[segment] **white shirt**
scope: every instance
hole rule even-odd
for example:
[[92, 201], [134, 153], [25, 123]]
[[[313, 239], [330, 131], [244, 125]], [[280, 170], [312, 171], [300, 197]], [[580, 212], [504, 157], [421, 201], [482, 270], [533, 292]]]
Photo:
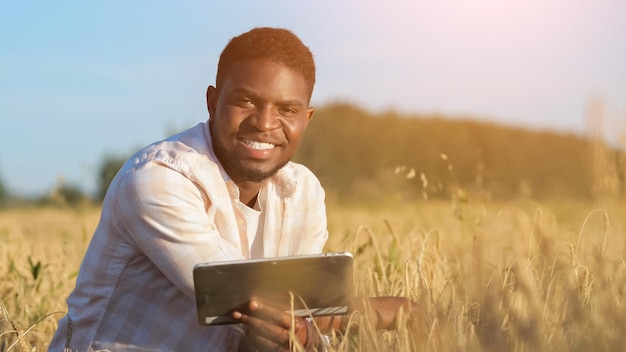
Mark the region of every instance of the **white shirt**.
[[[250, 249], [250, 254], [252, 259], [261, 258], [263, 254], [262, 252], [264, 220], [264, 213], [260, 205], [260, 201], [257, 200], [252, 209], [238, 200], [238, 205], [246, 220], [247, 228], [247, 236]], [[261, 194], [257, 197], [260, 198]]]
[[[235, 326], [206, 327], [198, 323], [193, 282], [192, 268], [196, 263], [251, 258], [245, 215], [237, 205], [240, 191], [224, 170], [213, 153], [208, 123], [200, 124], [166, 140], [145, 147], [130, 158], [115, 177], [104, 200], [100, 222], [92, 238], [80, 269], [75, 288], [68, 299], [68, 316], [60, 320], [57, 331], [49, 347], [50, 351], [76, 350], [81, 352], [108, 349], [114, 351], [236, 351], [242, 334]], [[327, 236], [324, 193], [316, 177], [303, 165], [288, 163], [264, 184], [260, 201], [265, 220], [257, 226], [263, 234], [257, 252], [256, 239], [252, 241], [255, 253], [262, 257], [275, 257], [304, 254], [321, 253]]]

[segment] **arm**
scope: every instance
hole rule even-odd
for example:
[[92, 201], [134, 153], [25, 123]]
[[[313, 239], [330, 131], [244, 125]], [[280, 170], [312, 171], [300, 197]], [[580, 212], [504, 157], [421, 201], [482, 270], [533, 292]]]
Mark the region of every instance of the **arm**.
[[[355, 305], [354, 310], [361, 313], [364, 317], [373, 319], [373, 325], [376, 330], [392, 330], [398, 328], [398, 319], [400, 314], [411, 315], [416, 313], [417, 305], [407, 298], [391, 296], [379, 297], [359, 298], [355, 299]], [[359, 327], [359, 320], [351, 321], [352, 325], [348, 326], [350, 316], [330, 316], [328, 317], [319, 317], [315, 319], [320, 330], [324, 335], [334, 330], [344, 332], [348, 329], [353, 329]]]
[[130, 240], [139, 252], [144, 254], [187, 296], [194, 299], [192, 269], [194, 265], [201, 262], [240, 259], [242, 255], [237, 245], [227, 240], [218, 232], [214, 219], [207, 214], [212, 205], [206, 195], [194, 183], [179, 172], [159, 163], [153, 162], [125, 174], [116, 187], [117, 199], [115, 213], [124, 232], [128, 234]]
[[[295, 317], [282, 310], [254, 300], [249, 303], [248, 308], [245, 312], [239, 311], [233, 313], [233, 317], [248, 326], [248, 337], [254, 346], [261, 351], [290, 351], [293, 337], [307, 350], [320, 349], [322, 341], [317, 332], [317, 328], [323, 334], [327, 334], [334, 330], [345, 332], [347, 328], [353, 329], [358, 327], [358, 322], [348, 327], [349, 316], [339, 316], [319, 317], [315, 319], [317, 327], [313, 327], [311, 323], [301, 317]], [[417, 307], [415, 303], [406, 298], [400, 297], [373, 297], [369, 298], [357, 299], [355, 310], [374, 320], [373, 324], [376, 330], [392, 330], [398, 328], [398, 318], [400, 314], [415, 314]]]

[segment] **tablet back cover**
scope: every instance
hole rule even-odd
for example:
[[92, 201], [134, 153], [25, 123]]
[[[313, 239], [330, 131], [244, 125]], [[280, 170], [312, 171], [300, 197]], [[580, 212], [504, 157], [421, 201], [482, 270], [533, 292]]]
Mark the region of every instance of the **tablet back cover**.
[[300, 316], [315, 316], [345, 314], [350, 310], [353, 294], [353, 256], [349, 253], [329, 253], [325, 254], [229, 262], [197, 264], [193, 272], [199, 323], [205, 325], [240, 323], [231, 317], [232, 310], [243, 309], [250, 300], [254, 298], [293, 313]]

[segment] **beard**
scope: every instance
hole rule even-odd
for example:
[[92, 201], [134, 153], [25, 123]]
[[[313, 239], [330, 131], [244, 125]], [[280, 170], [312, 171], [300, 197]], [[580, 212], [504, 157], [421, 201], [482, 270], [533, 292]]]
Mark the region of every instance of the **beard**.
[[237, 175], [246, 181], [255, 182], [261, 182], [275, 175], [280, 169], [286, 165], [288, 160], [274, 166], [272, 169], [266, 170], [262, 168], [248, 165], [244, 165], [241, 161], [233, 158], [225, 158], [225, 160], [216, 153], [225, 170], [230, 176]]
[[235, 181], [261, 182], [271, 177], [289, 162], [289, 159], [279, 161], [272, 167], [271, 165], [264, 163], [258, 165], [253, 161], [239, 159], [230, 155], [226, 149], [222, 145], [219, 140], [214, 134], [213, 126], [215, 122], [211, 117], [209, 120], [209, 131], [211, 135], [213, 150], [217, 158], [228, 175]]

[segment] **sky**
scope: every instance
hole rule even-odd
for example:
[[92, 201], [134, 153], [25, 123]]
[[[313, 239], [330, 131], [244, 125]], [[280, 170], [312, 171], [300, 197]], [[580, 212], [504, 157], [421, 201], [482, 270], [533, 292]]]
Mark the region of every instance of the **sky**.
[[61, 181], [89, 192], [95, 191], [98, 168], [105, 155], [128, 156], [139, 148], [207, 119], [204, 94], [207, 86], [214, 83], [218, 55], [230, 38], [257, 26], [285, 27], [297, 34], [313, 51], [317, 67], [317, 80], [312, 104], [318, 106], [338, 101], [351, 102], [374, 113], [389, 110], [412, 114], [474, 119], [506, 125], [584, 135], [590, 132], [589, 105], [602, 105], [602, 123], [595, 122], [590, 125], [602, 126], [608, 139], [620, 144], [626, 133], [626, 1], [618, 0], [305, 0], [223, 1], [200, 0], [182, 1], [0, 1], [0, 179], [11, 193], [26, 196], [50, 193]]

